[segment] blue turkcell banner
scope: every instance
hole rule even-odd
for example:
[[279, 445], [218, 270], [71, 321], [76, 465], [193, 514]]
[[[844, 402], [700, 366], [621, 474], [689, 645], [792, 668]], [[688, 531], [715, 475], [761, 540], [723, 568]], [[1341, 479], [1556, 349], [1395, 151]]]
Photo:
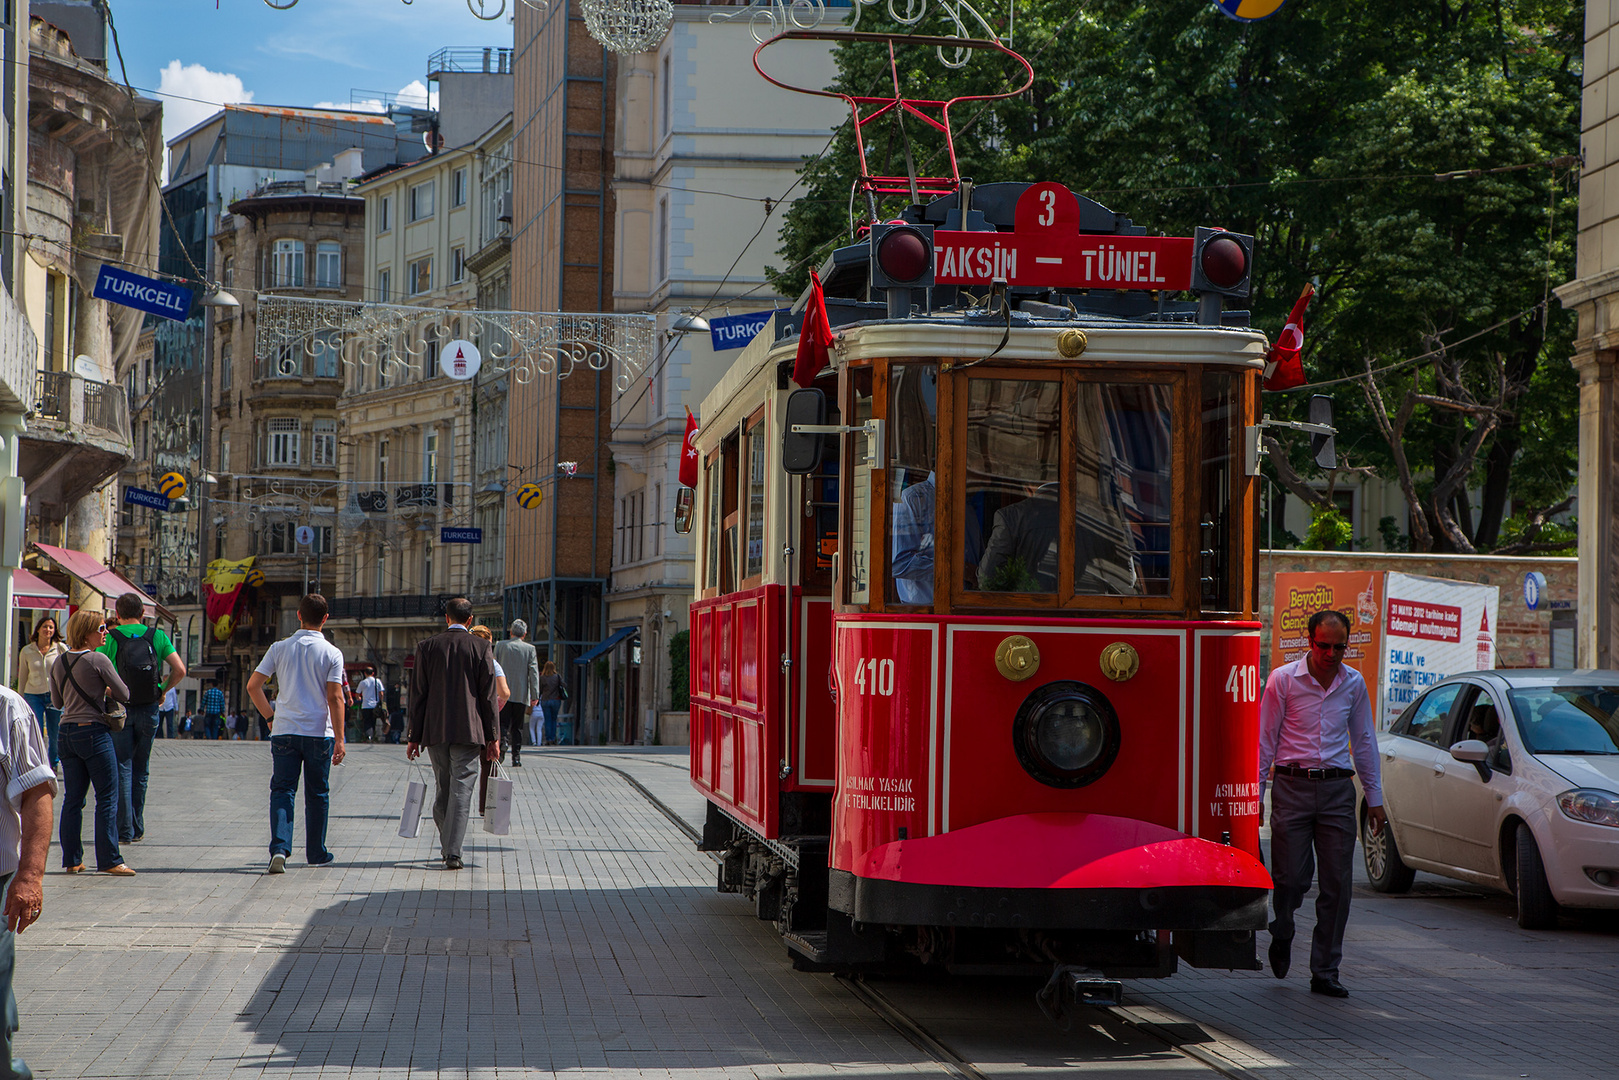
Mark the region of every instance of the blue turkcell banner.
[[171, 510], [171, 500], [162, 493], [130, 486], [124, 489], [123, 503], [142, 506], [164, 511]]
[[712, 347], [716, 352], [743, 348], [750, 343], [759, 331], [774, 316], [774, 311], [767, 310], [740, 315], [717, 317], [709, 320]]
[[94, 297], [173, 320], [185, 321], [192, 302], [192, 291], [182, 286], [137, 274], [103, 264], [98, 274], [93, 292]]
[[441, 543], [453, 543], [482, 544], [482, 528], [463, 528], [441, 527]]

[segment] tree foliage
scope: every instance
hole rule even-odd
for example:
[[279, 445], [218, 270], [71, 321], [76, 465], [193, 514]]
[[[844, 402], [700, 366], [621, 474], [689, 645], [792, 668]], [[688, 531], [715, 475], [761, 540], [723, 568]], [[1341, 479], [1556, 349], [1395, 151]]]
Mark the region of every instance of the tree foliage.
[[[1446, 550], [1491, 549], [1516, 505], [1527, 517], [1564, 499], [1575, 469], [1577, 380], [1567, 362], [1574, 326], [1548, 292], [1573, 270], [1575, 171], [1565, 157], [1578, 154], [1582, 7], [1567, 0], [1297, 0], [1262, 24], [1236, 24], [1204, 0], [1145, 3], [1135, 0], [1031, 0], [1018, 6], [1017, 47], [1036, 64], [1035, 87], [1013, 100], [959, 106], [955, 116], [961, 172], [979, 181], [1057, 179], [1156, 231], [1187, 236], [1196, 225], [1220, 225], [1257, 236], [1254, 322], [1274, 334], [1305, 280], [1318, 288], [1307, 322], [1307, 368], [1315, 380], [1359, 376], [1335, 388], [1343, 463], [1403, 484], [1412, 510], [1410, 546]], [[789, 209], [777, 287], [796, 292], [827, 250], [868, 215], [848, 198], [856, 167], [847, 123], [828, 152], [805, 166], [806, 197]], [[914, 97], [1004, 91], [1011, 72], [979, 56], [958, 72], [943, 68], [929, 49], [900, 50], [901, 85]], [[914, 122], [867, 128], [872, 172], [906, 173], [906, 152], [920, 173], [944, 168], [936, 137]], [[886, 92], [888, 56], [880, 47], [861, 44], [840, 49], [838, 87], [852, 93]], [[1265, 409], [1278, 417], [1302, 411], [1305, 394], [1267, 395]], [[1311, 469], [1301, 444], [1292, 464]], [[1399, 433], [1383, 421], [1405, 413]]]

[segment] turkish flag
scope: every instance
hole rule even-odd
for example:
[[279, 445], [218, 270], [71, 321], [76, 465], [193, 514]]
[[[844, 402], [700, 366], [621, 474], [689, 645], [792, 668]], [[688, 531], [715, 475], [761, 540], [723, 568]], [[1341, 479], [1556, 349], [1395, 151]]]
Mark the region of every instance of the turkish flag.
[[1269, 352], [1264, 373], [1264, 389], [1272, 391], [1288, 390], [1304, 385], [1306, 380], [1302, 367], [1301, 354], [1304, 341], [1303, 332], [1304, 314], [1314, 294], [1313, 286], [1307, 282], [1284, 327]]
[[698, 423], [688, 407], [687, 412], [687, 421], [683, 441], [678, 475], [680, 484], [685, 487], [693, 488], [697, 485], [699, 466], [699, 454], [695, 443], [698, 431]]
[[826, 308], [822, 284], [816, 272], [812, 270], [810, 294], [800, 335], [792, 378], [801, 387], [811, 387], [817, 375], [828, 364], [830, 348], [834, 341]]

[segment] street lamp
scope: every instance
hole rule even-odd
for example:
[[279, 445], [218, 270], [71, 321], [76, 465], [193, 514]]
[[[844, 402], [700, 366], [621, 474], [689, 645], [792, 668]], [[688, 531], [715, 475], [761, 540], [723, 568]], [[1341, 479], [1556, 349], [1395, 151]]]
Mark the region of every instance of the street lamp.
[[705, 333], [710, 332], [711, 328], [707, 320], [700, 315], [685, 310], [677, 315], [671, 323], [667, 334], [671, 339], [679, 335], [692, 332], [699, 333]]
[[219, 283], [212, 283], [200, 305], [204, 307], [230, 309], [239, 309], [241, 305], [240, 301], [231, 293], [226, 290]]

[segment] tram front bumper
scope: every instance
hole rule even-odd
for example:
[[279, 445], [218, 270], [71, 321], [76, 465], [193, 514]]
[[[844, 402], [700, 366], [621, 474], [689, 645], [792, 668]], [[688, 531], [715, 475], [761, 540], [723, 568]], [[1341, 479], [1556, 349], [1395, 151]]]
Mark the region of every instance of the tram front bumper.
[[1134, 819], [1088, 813], [1041, 813], [1010, 816], [932, 836], [897, 841], [875, 847], [859, 859], [854, 872], [831, 871], [830, 904], [862, 923], [1025, 929], [1254, 930], [1266, 926], [1266, 900], [1273, 883], [1260, 861], [1246, 851]]

